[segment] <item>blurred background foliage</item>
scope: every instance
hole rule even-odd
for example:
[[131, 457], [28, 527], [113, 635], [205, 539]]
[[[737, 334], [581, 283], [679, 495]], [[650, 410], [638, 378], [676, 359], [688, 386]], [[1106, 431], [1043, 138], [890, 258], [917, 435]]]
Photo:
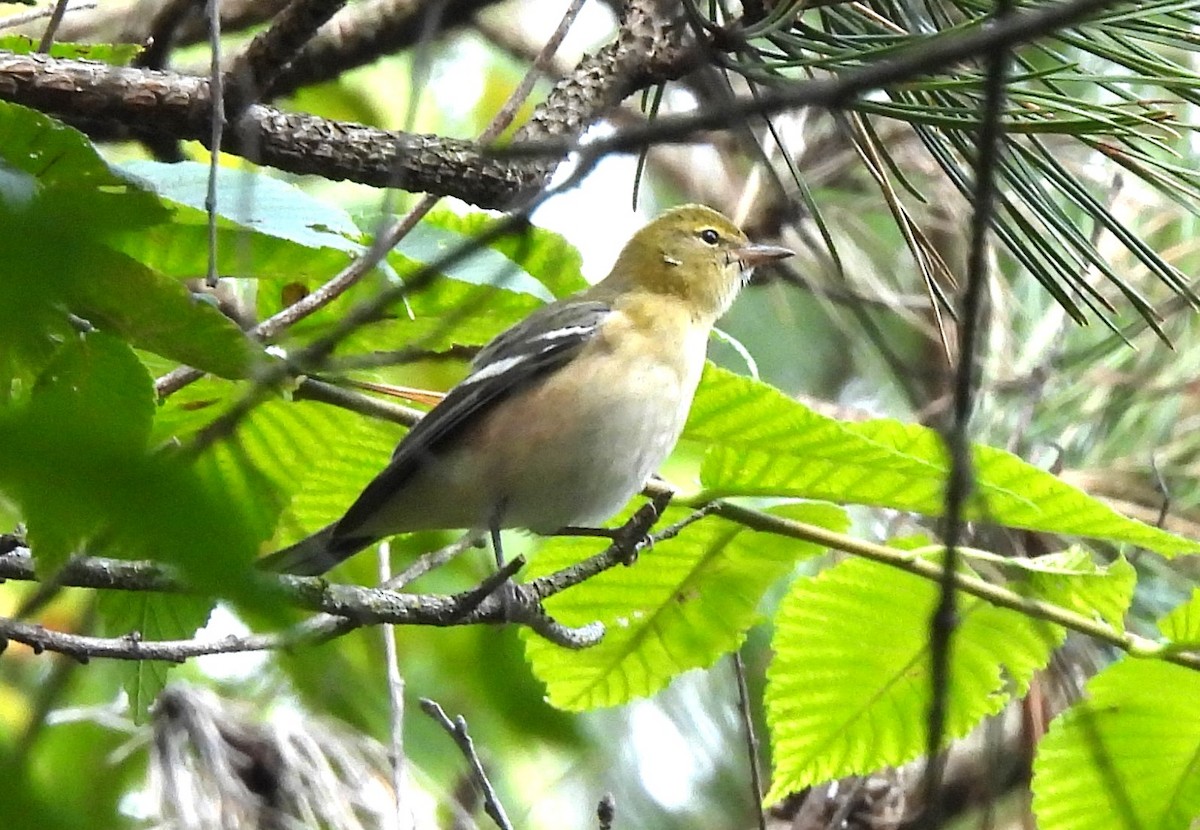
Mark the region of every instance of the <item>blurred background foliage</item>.
[[[532, 221], [563, 235], [521, 259], [527, 277], [453, 323], [446, 320], [474, 296], [466, 271], [346, 339], [332, 364], [418, 342], [424, 359], [356, 372], [360, 378], [441, 390], [462, 376], [465, 356], [451, 347], [476, 346], [545, 300], [534, 285], [558, 297], [604, 275], [624, 238], [646, 217], [681, 201], [704, 201], [736, 216], [755, 239], [780, 239], [800, 254], [744, 292], [710, 351], [715, 363], [762, 379], [819, 410], [852, 421], [878, 415], [940, 427], [950, 401], [957, 291], [964, 274], [974, 133], [981, 109], [981, 63], [965, 60], [935, 78], [916, 78], [869, 95], [839, 114], [806, 110], [746, 121], [698, 145], [654, 146], [640, 159], [608, 157], [581, 186], [543, 205]], [[1004, 115], [1011, 135], [1004, 166], [972, 437], [1033, 462], [1145, 521], [1200, 539], [1196, 478], [1198, 334], [1192, 299], [1196, 264], [1196, 9], [1192, 3], [1113, 3], [1085, 23], [1018, 50]], [[432, 696], [453, 715], [462, 712], [517, 827], [589, 826], [600, 794], [613, 792], [621, 826], [720, 828], [755, 826], [731, 662], [685, 675], [651, 700], [569, 716], [548, 705], [513, 629], [402, 630], [398, 661], [410, 698]], [[100, 660], [85, 666], [11, 644], [0, 659], [0, 827], [151, 827], [163, 784], [152, 776], [151, 734], [129, 714], [130, 665]], [[280, 106], [390, 128], [465, 137], [479, 134], [521, 79], [562, 10], [549, 0], [510, 0], [495, 4], [445, 4], [452, 28], [290, 95]], [[370, 447], [391, 446], [401, 429], [319, 406], [273, 402], [260, 407], [211, 463], [228, 474], [240, 452], [269, 454], [272, 431], [315, 429], [346, 436], [338, 452], [304, 445], [271, 469], [283, 501], [250, 480], [231, 494], [226, 476], [200, 470], [179, 484], [198, 514], [196, 542], [179, 564], [215, 584], [241, 569], [260, 538], [283, 543], [326, 521], [378, 464]], [[879, 61], [980, 25], [990, 6], [968, 0], [879, 1], [868, 3], [768, 4], [740, 44], [664, 90], [658, 111], [681, 112]], [[364, 628], [328, 644], [266, 655], [203, 658], [173, 669], [171, 677], [247, 705], [249, 723], [337, 720], [342, 749], [360, 746], [367, 765], [392, 731], [380, 632]], [[234, 283], [232, 305], [261, 320], [325, 280], [362, 247], [352, 230], [371, 230], [380, 212], [403, 213], [419, 197], [351, 184], [277, 174], [310, 195], [328, 237], [298, 253], [229, 213], [222, 222], [223, 273], [255, 275]], [[422, 816], [456, 828], [484, 822], [467, 792], [463, 758], [435, 723], [409, 707], [403, 737]], [[130, 442], [149, 447], [208, 423], [268, 357], [218, 346], [213, 376], [174, 395]], [[137, 214], [108, 217], [128, 229], [119, 250], [175, 280], [204, 274], [204, 217], [196, 205], [176, 213], [169, 239], [136, 234]], [[1191, 565], [1143, 556], [1130, 626], [1135, 631], [1187, 597], [1194, 580]], [[591, 2], [532, 97], [536, 103], [583, 53], [609, 42], [618, 20], [608, 4]], [[388, 262], [400, 272], [481, 226], [462, 204], [449, 204], [423, 226], [450, 236], [408, 240]], [[63, 588], [31, 617], [51, 629], [92, 632], [105, 611], [91, 591]], [[985, 814], [1020, 827], [1029, 794], [1018, 781], [952, 800], [961, 827]], [[39, 329], [4, 366], [4, 398], [21, 399], [55, 351]], [[103, 0], [93, 17], [69, 15], [62, 39], [116, 40], [104, 20], [148, 14], [145, 5]], [[486, 557], [476, 551], [425, 577], [417, 588], [455, 591], [487, 575]], [[855, 532], [880, 539], [928, 530], [893, 512], [855, 510]], [[224, 553], [210, 557], [222, 498], [251, 501], [260, 527], [228, 529]], [[247, 611], [215, 613], [213, 631], [261, 630], [300, 617], [291, 611]], [[1108, 659], [1088, 644], [1075, 645], [1050, 694], [1069, 698], [1085, 666]], [[756, 628], [744, 648], [752, 701], [761, 701], [769, 634]], [[105, 145], [104, 158], [161, 185], [162, 171], [133, 164], [146, 150], [132, 142]], [[335, 325], [344, 304], [319, 312], [289, 332], [282, 345], [305, 344]], [[137, 628], [185, 636], [191, 616], [162, 621], [163, 607], [147, 600]], [[37, 585], [0, 585], [0, 615], [16, 616], [37, 599]], [[19, 318], [40, 299], [7, 295], [0, 286], [1, 319], [28, 333], [38, 322]], [[738, 18], [739, 9], [687, 1], [686, 10], [701, 29]], [[452, 539], [449, 534], [419, 534], [393, 543], [397, 563]], [[1007, 554], [1039, 549], [1021, 534], [997, 532], [977, 544]], [[190, 355], [169, 355], [133, 340], [149, 373], [157, 377]], [[208, 49], [196, 44], [173, 52], [172, 68], [203, 74]], [[367, 585], [377, 581], [375, 560], [364, 555], [345, 565], [338, 577]], [[626, 105], [596, 132], [644, 122], [646, 108]], [[350, 292], [346, 303], [367, 296], [390, 278], [383, 268]], [[686, 484], [696, 465], [684, 450], [666, 476]], [[74, 222], [97, 223], [107, 206], [78, 203]], [[31, 231], [60, 242], [64, 218], [58, 214]], [[251, 202], [265, 195], [229, 177], [225, 192]], [[27, 517], [0, 498], [4, 530]], [[28, 252], [10, 237], [0, 256], [23, 259]], [[70, 463], [66, 441], [40, 464]], [[228, 33], [227, 54], [256, 29]], [[94, 431], [127, 429], [98, 415]], [[202, 711], [207, 699], [184, 697], [179, 704]], [[184, 154], [204, 162], [204, 148], [188, 144]], [[213, 323], [211, 346], [230, 334]], [[77, 538], [56, 540], [64, 558]], [[457, 798], [471, 816], [448, 812]], [[135, 489], [121, 509], [137, 510]], [[779, 588], [763, 601], [768, 617]]]

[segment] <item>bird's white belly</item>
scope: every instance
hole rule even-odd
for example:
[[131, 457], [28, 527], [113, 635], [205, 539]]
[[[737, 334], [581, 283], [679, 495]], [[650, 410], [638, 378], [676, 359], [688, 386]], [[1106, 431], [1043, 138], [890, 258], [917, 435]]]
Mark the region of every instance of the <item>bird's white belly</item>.
[[[650, 393], [624, 399], [616, 398], [609, 390], [593, 389], [585, 395], [592, 400], [580, 401], [583, 412], [603, 410], [599, 417], [581, 419], [581, 423], [561, 430], [542, 446], [543, 460], [533, 475], [518, 476], [506, 496], [502, 522], [507, 526], [526, 527], [541, 532], [550, 532], [562, 526], [599, 526], [622, 508], [639, 491], [667, 457], [677, 441], [683, 422], [678, 406], [663, 406], [663, 400]], [[667, 390], [665, 398], [678, 400], [678, 389]], [[679, 380], [661, 379], [676, 386]], [[588, 452], [580, 454], [579, 447], [588, 447]]]
[[637, 368], [638, 377], [612, 384], [602, 377], [584, 389], [576, 390], [570, 413], [546, 411], [546, 428], [528, 424], [538, 440], [530, 442], [537, 454], [524, 469], [496, 469], [494, 483], [500, 484], [505, 503], [501, 513], [504, 526], [526, 527], [539, 532], [550, 532], [564, 526], [598, 526], [615, 514], [638, 492], [671, 452], [681, 432], [694, 389], [685, 387], [687, 380], [668, 367], [648, 365]]
[[547, 534], [565, 526], [599, 526], [621, 510], [670, 454], [681, 433], [703, 366], [704, 343], [701, 339], [684, 352], [692, 358], [677, 366], [647, 358], [655, 346], [635, 337], [615, 348], [601, 343], [596, 348], [608, 350], [607, 359], [594, 361], [585, 385], [570, 370], [553, 374], [541, 383], [515, 393], [523, 399], [518, 406], [499, 405], [481, 419], [466, 447], [432, 457], [397, 496], [379, 532], [446, 527], [486, 528], [498, 519], [502, 527], [521, 527]]

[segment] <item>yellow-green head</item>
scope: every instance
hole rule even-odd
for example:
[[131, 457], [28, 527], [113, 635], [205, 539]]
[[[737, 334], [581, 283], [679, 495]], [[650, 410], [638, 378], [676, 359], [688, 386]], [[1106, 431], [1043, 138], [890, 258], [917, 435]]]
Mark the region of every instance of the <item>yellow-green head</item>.
[[615, 291], [639, 290], [678, 296], [700, 317], [714, 321], [725, 312], [753, 268], [757, 265], [791, 256], [793, 252], [783, 247], [753, 244], [732, 221], [711, 208], [693, 204], [678, 207], [664, 213], [637, 232], [624, 247], [604, 284]]

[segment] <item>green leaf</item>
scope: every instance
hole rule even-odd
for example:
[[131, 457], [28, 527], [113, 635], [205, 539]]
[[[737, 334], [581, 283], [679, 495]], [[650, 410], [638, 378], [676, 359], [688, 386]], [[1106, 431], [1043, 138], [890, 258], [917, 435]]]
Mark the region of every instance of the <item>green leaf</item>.
[[[108, 335], [96, 332], [66, 342], [43, 372], [24, 404], [16, 410], [18, 423], [37, 434], [18, 461], [0, 475], [0, 487], [5, 477], [24, 506], [29, 538], [37, 554], [39, 567], [59, 567], [100, 525], [99, 516], [89, 515], [87, 493], [72, 493], [66, 486], [72, 473], [84, 470], [83, 459], [69, 470], [55, 470], [50, 460], [36, 452], [37, 440], [56, 441], [63, 447], [85, 445], [87, 454], [100, 466], [117, 458], [140, 455], [144, 450], [154, 411], [154, 392], [152, 380], [128, 345]], [[21, 453], [20, 427], [9, 434], [8, 452]], [[4, 439], [0, 438], [0, 457], [4, 456]], [[60, 480], [64, 486], [56, 487], [53, 481]], [[102, 487], [100, 480], [89, 482]]]
[[0, 413], [0, 492], [9, 497], [29, 527], [30, 542], [40, 569], [56, 567], [86, 545], [91, 553], [118, 557], [151, 558], [179, 565], [199, 590], [230, 596], [257, 597], [255, 585], [245, 578], [263, 533], [250, 518], [250, 508], [230, 498], [227, 483], [210, 453], [195, 461], [170, 450], [151, 452], [145, 445], [155, 398], [151, 378], [128, 346], [106, 334], [94, 332], [66, 345], [25, 400]]
[[53, 420], [70, 418], [76, 429], [95, 443], [117, 452], [135, 452], [144, 449], [155, 411], [155, 396], [152, 379], [130, 347], [113, 336], [100, 332], [92, 332], [74, 338], [63, 346], [43, 372], [31, 392], [28, 413], [31, 419]]
[[297, 474], [294, 496], [288, 506], [277, 542], [284, 544], [295, 541], [338, 518], [347, 510], [363, 489], [386, 465], [394, 447], [404, 433], [404, 427], [317, 404], [300, 404], [292, 417], [297, 420], [297, 429], [319, 440], [310, 445], [316, 450], [305, 462], [304, 469]]
[[[213, 605], [212, 600], [183, 594], [159, 594], [143, 592], [106, 591], [99, 594], [97, 608], [104, 635], [110, 637], [135, 637], [149, 641], [191, 639], [195, 632], [206, 624]], [[145, 722], [149, 708], [166, 684], [168, 673], [175, 663], [146, 660], [120, 660], [119, 670], [123, 687], [127, 694], [135, 723]]]
[[986, 561], [1004, 570], [1017, 571], [1022, 580], [1008, 585], [1012, 589], [1058, 605], [1095, 620], [1107, 623], [1117, 632], [1124, 632], [1124, 618], [1130, 607], [1137, 581], [1136, 571], [1126, 559], [1119, 557], [1109, 566], [1098, 565], [1085, 548], [1073, 547], [1065, 551], [1031, 558], [1007, 557], [976, 551], [962, 551], [969, 559]]
[[[260, 312], [270, 315], [282, 307], [277, 291], [270, 291], [266, 284], [272, 281], [282, 285], [309, 279], [323, 282], [366, 250], [365, 237], [345, 211], [318, 201], [297, 188], [261, 172], [222, 169], [217, 175], [217, 212], [216, 267], [221, 275], [258, 280]], [[209, 220], [204, 206], [207, 190], [208, 167], [197, 163], [167, 164], [140, 161], [128, 163], [121, 168], [147, 188], [153, 189], [172, 210], [170, 221], [143, 232], [120, 235], [112, 244], [146, 266], [177, 279], [198, 278], [207, 275], [209, 255]]]
[[0, 224], [6, 228], [0, 243], [0, 377], [33, 373], [72, 330], [67, 311], [142, 348], [220, 374], [239, 378], [247, 373], [253, 348], [238, 327], [207, 304], [193, 302], [184, 287], [113, 249], [114, 242], [127, 235], [145, 234], [171, 217], [155, 195], [145, 192], [110, 168], [83, 135], [36, 112], [0, 102]]
[[[49, 56], [53, 58], [80, 59], [99, 61], [118, 66], [127, 66], [144, 48], [140, 45], [132, 43], [111, 44], [105, 43], [91, 44], [54, 41], [49, 51]], [[37, 52], [38, 42], [24, 35], [9, 35], [0, 38], [0, 50], [17, 54], [31, 54]]]
[[[774, 659], [768, 671], [765, 703], [775, 762], [774, 778], [767, 804], [817, 782], [871, 771], [885, 765], [901, 765], [924, 753], [931, 694], [929, 646], [930, 621], [938, 598], [938, 587], [930, 581], [865, 560], [850, 559], [814, 577], [798, 580], [782, 603], [775, 622]], [[1011, 694], [1023, 694], [1034, 672], [1045, 665], [1065, 634], [1058, 628], [960, 594], [960, 625], [954, 630], [944, 741], [963, 736], [985, 716], [1000, 711]]]
[[1103, 670], [1087, 683], [1085, 698], [1055, 720], [1040, 744], [1034, 764], [1033, 808], [1042, 830], [1145, 830], [1187, 830], [1200, 815], [1200, 721], [1195, 716], [1195, 705], [1200, 696], [1200, 672], [1163, 662], [1125, 658]]
[[[802, 497], [907, 510], [933, 516], [942, 515], [948, 463], [942, 438], [934, 430], [889, 419], [847, 424], [821, 415], [764, 384], [708, 365], [683, 437], [706, 450], [700, 476], [708, 495]], [[1109, 507], [1003, 450], [977, 445], [973, 449], [973, 496], [967, 516], [1020, 528], [1131, 543], [1168, 555], [1200, 552], [1200, 544], [1118, 514]]]
[[[347, 212], [328, 203], [320, 201], [294, 186], [262, 172], [221, 168], [216, 173], [217, 215], [228, 220], [242, 230], [290, 241], [309, 249], [330, 248], [353, 254], [364, 252], [363, 234]], [[121, 169], [138, 178], [146, 187], [168, 201], [205, 213], [210, 167], [196, 162], [166, 163], [139, 160], [124, 163]]]
[[[446, 274], [459, 281], [479, 285], [501, 285], [507, 290], [547, 300], [563, 297], [588, 287], [582, 275], [582, 259], [577, 249], [557, 233], [530, 225], [520, 232], [504, 236], [488, 244], [487, 250], [500, 255], [509, 262], [498, 261], [488, 254], [478, 261], [472, 257], [459, 264], [469, 267]], [[412, 239], [414, 248], [407, 248], [408, 238], [397, 247], [397, 251], [415, 261], [428, 262], [435, 256], [441, 256], [450, 244], [461, 244], [483, 233], [497, 219], [494, 215], [477, 211], [461, 215], [446, 211], [433, 211], [420, 226], [430, 237]]]
[[84, 236], [99, 240], [114, 231], [127, 232], [136, 228], [152, 226], [166, 220], [168, 212], [158, 199], [112, 169], [82, 133], [36, 111], [0, 101], [0, 218], [7, 229], [24, 229], [36, 226], [59, 228], [72, 242]]
[[1158, 627], [1162, 634], [1170, 640], [1173, 645], [1184, 647], [1200, 647], [1200, 589], [1194, 589], [1190, 599], [1178, 606], [1158, 621]]
[[[601, 644], [581, 651], [565, 650], [525, 631], [526, 652], [535, 673], [546, 684], [550, 703], [560, 709], [577, 710], [616, 705], [658, 692], [682, 671], [710, 666], [722, 655], [737, 648], [749, 627], [756, 622], [759, 602], [769, 586], [791, 571], [798, 559], [822, 553], [820, 546], [756, 532], [724, 519], [709, 517], [684, 529], [678, 536], [643, 552], [634, 566], [613, 568], [545, 602], [546, 610], [567, 626], [602, 621], [608, 630]], [[579, 561], [596, 551], [596, 540], [557, 539], [540, 550], [534, 561], [535, 573], [547, 573]], [[808, 523], [844, 530], [848, 522], [842, 510], [826, 504], [794, 504], [773, 508], [771, 512]], [[685, 508], [668, 509], [663, 527], [688, 515]]]
[[143, 266], [122, 254], [99, 245], [75, 250], [81, 264], [63, 266], [72, 281], [64, 293], [73, 310], [94, 324], [114, 331], [138, 347], [222, 377], [243, 378], [249, 376], [255, 357], [263, 353], [235, 324], [212, 305], [192, 298], [183, 285]]

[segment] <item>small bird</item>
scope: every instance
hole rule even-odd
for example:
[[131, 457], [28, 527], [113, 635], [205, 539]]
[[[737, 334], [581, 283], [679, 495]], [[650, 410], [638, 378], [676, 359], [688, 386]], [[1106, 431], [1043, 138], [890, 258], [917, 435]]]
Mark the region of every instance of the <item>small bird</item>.
[[793, 255], [788, 248], [752, 243], [728, 218], [705, 206], [687, 205], [666, 212], [635, 233], [604, 280], [576, 295], [548, 304], [493, 339], [476, 356], [467, 375], [399, 442], [390, 461], [340, 519], [293, 545], [261, 559], [266, 569], [301, 575], [320, 575], [365, 547], [394, 534], [421, 530], [458, 528], [490, 531], [498, 562], [500, 528], [524, 528], [546, 535], [567, 527], [596, 527], [622, 509], [671, 453], [683, 429], [703, 368], [709, 334], [756, 266]]

